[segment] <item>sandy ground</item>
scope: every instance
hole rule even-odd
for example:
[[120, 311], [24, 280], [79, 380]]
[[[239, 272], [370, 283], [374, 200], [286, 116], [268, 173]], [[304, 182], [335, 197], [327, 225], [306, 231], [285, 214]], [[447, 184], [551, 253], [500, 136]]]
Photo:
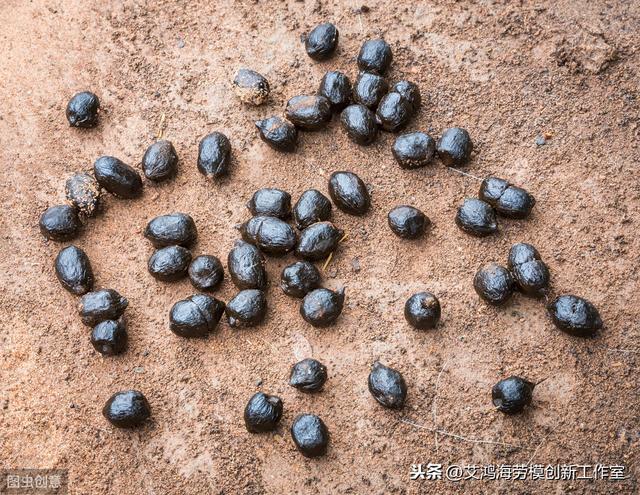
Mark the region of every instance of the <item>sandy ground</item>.
[[[631, 1], [477, 2], [367, 2], [368, 12], [359, 11], [362, 2], [305, 2], [5, 0], [0, 7], [0, 201], [0, 468], [68, 468], [71, 494], [252, 493], [638, 493], [640, 472], [639, 324], [640, 184], [638, 180], [640, 3]], [[304, 323], [295, 302], [277, 288], [279, 271], [294, 258], [269, 259], [268, 321], [256, 329], [233, 330], [224, 322], [208, 341], [179, 339], [168, 330], [168, 308], [193, 292], [188, 282], [158, 283], [146, 272], [146, 261], [153, 250], [140, 233], [149, 218], [171, 211], [185, 211], [195, 218], [200, 236], [194, 251], [225, 257], [238, 233], [233, 226], [249, 218], [244, 203], [259, 186], [283, 187], [296, 197], [310, 186], [325, 192], [328, 175], [339, 168], [357, 172], [372, 188], [373, 209], [362, 219], [335, 212], [333, 221], [350, 233], [325, 274], [327, 287], [346, 287], [347, 305], [337, 326], [319, 331]], [[401, 171], [390, 154], [393, 136], [386, 134], [367, 149], [350, 143], [335, 121], [327, 131], [302, 134], [299, 152], [287, 156], [271, 150], [257, 138], [252, 121], [281, 111], [288, 97], [314, 91], [325, 70], [339, 69], [356, 78], [355, 56], [364, 38], [383, 34], [395, 51], [390, 80], [409, 78], [418, 83], [427, 102], [409, 127], [437, 134], [455, 124], [468, 128], [478, 149], [466, 171], [481, 178], [492, 173], [529, 189], [539, 202], [527, 221], [500, 221], [500, 233], [481, 241], [457, 230], [452, 219], [463, 198], [477, 193], [477, 180], [449, 172], [440, 162], [419, 171]], [[143, 198], [131, 202], [108, 197], [104, 214], [87, 224], [77, 244], [89, 253], [99, 286], [115, 288], [129, 299], [129, 350], [121, 357], [103, 358], [95, 353], [76, 312], [77, 299], [59, 287], [52, 262], [62, 244], [44, 241], [36, 226], [41, 211], [63, 199], [64, 180], [73, 172], [89, 169], [98, 155], [112, 154], [136, 166], [157, 132], [163, 112], [166, 116], [165, 137], [174, 142], [181, 160], [178, 178], [158, 188], [146, 183]], [[516, 295], [508, 305], [497, 309], [482, 303], [472, 289], [473, 274], [484, 261], [505, 262], [509, 247], [520, 240], [535, 244], [552, 270], [553, 293], [572, 292], [590, 299], [599, 309], [607, 326], [598, 338], [586, 341], [570, 337], [553, 328], [541, 302]], [[410, 481], [410, 465], [429, 462], [445, 464], [625, 464], [626, 481]], [[147, 394], [153, 409], [153, 422], [137, 431], [116, 431], [100, 415], [102, 404], [114, 391], [134, 387]], [[212, 186], [196, 171], [197, 142], [213, 129], [227, 133], [233, 145], [234, 167], [230, 179]], [[400, 413], [382, 409], [369, 395], [365, 379], [376, 358], [402, 371], [409, 385], [408, 405]], [[491, 408], [490, 388], [498, 379], [513, 374], [546, 381], [535, 390], [534, 406], [523, 415], [507, 418]], [[319, 413], [331, 431], [331, 449], [323, 459], [306, 460], [295, 449], [287, 429], [299, 412]], [[243, 428], [242, 409], [256, 389], [280, 395], [286, 404], [281, 426], [275, 434], [251, 435]], [[238, 66], [249, 66], [267, 75], [274, 91], [263, 108], [244, 108], [233, 96], [228, 83]], [[403, 243], [386, 227], [386, 212], [404, 202], [420, 207], [435, 224], [426, 239]], [[418, 289], [435, 292], [443, 305], [442, 324], [434, 331], [416, 332], [402, 318], [403, 302]], [[63, 113], [69, 96], [86, 88], [99, 94], [104, 108], [99, 127], [88, 131], [69, 128]], [[287, 386], [288, 369], [297, 360], [312, 355], [327, 364], [330, 376], [325, 391], [312, 397]], [[323, 20], [335, 21], [341, 33], [337, 56], [318, 64], [306, 56], [299, 37]], [[236, 292], [227, 276], [218, 296], [226, 301]], [[434, 435], [433, 427], [458, 436]], [[540, 134], [548, 137], [545, 145], [535, 145]]]

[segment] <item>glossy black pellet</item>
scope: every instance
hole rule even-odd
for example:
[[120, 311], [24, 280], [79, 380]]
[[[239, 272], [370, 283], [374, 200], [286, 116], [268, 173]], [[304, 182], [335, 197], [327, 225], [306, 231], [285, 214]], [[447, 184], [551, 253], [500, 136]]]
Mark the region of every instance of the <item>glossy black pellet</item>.
[[296, 203], [293, 208], [293, 217], [296, 227], [301, 230], [317, 222], [325, 221], [329, 219], [331, 215], [332, 207], [330, 200], [320, 192], [314, 189], [309, 189], [302, 194]]
[[379, 404], [390, 409], [401, 409], [404, 405], [407, 393], [407, 386], [401, 373], [378, 362], [375, 362], [369, 375], [368, 382], [369, 391]]
[[295, 250], [296, 255], [310, 261], [316, 261], [324, 259], [332, 252], [336, 249], [345, 232], [335, 227], [331, 222], [318, 222], [308, 227], [301, 232], [298, 244]]
[[266, 315], [267, 311], [267, 302], [265, 294], [262, 290], [256, 289], [247, 289], [241, 291], [232, 299], [228, 303], [225, 310], [227, 315], [230, 326], [235, 327], [244, 326], [248, 327], [257, 325], [261, 323]]
[[265, 260], [258, 248], [244, 241], [237, 240], [229, 253], [227, 267], [233, 283], [240, 289], [264, 289], [266, 286], [267, 277], [264, 264]]
[[435, 140], [427, 134], [422, 132], [410, 132], [398, 136], [395, 141], [392, 150], [393, 156], [402, 168], [407, 169], [412, 169], [426, 166], [432, 161], [435, 155]]
[[93, 92], [85, 91], [76, 94], [70, 99], [66, 108], [66, 116], [68, 121], [71, 126], [76, 127], [88, 128], [95, 127], [98, 123], [98, 116], [100, 105], [99, 99]]
[[390, 211], [388, 215], [388, 223], [393, 233], [402, 238], [409, 239], [415, 239], [422, 236], [427, 228], [430, 224], [430, 220], [426, 215], [416, 208], [411, 206], [398, 206]]
[[326, 98], [322, 96], [312, 95], [299, 95], [288, 100], [285, 110], [285, 115], [288, 120], [299, 128], [306, 130], [317, 130], [325, 127], [331, 119], [332, 113], [332, 107], [330, 101]]
[[557, 328], [569, 334], [580, 337], [592, 337], [602, 328], [603, 324], [600, 314], [594, 305], [589, 301], [583, 298], [573, 295], [561, 295], [551, 302], [547, 307], [548, 312]]
[[510, 218], [522, 219], [528, 217], [536, 202], [534, 197], [525, 190], [519, 187], [513, 185], [502, 179], [494, 177], [489, 177], [484, 179], [480, 187], [479, 198], [495, 207], [497, 214]]
[[279, 151], [291, 152], [295, 150], [297, 146], [298, 131], [295, 126], [286, 120], [278, 116], [273, 116], [262, 120], [256, 121], [255, 125], [259, 131], [261, 139], [273, 148]]
[[390, 46], [382, 39], [371, 39], [363, 43], [357, 58], [358, 67], [363, 71], [374, 72], [383, 75], [391, 64], [392, 60], [392, 54]]
[[483, 237], [495, 233], [498, 229], [495, 212], [492, 206], [481, 200], [474, 198], [465, 198], [462, 206], [458, 209], [455, 221], [460, 229], [469, 234], [479, 237]]
[[158, 248], [173, 245], [180, 245], [184, 247], [188, 247], [192, 245], [197, 237], [197, 229], [194, 220], [190, 215], [182, 213], [170, 213], [172, 214], [161, 215], [151, 220], [144, 229], [144, 236], [151, 241], [154, 247]]
[[308, 55], [311, 58], [318, 61], [328, 59], [334, 52], [337, 46], [339, 38], [339, 32], [335, 25], [327, 22], [316, 26], [306, 37], [305, 44], [305, 48]]
[[282, 271], [280, 285], [284, 293], [292, 297], [301, 298], [311, 291], [319, 287], [321, 283], [321, 276], [319, 271], [310, 261], [300, 261], [285, 267]]
[[192, 258], [191, 252], [187, 249], [181, 246], [167, 246], [156, 250], [148, 260], [148, 270], [151, 275], [158, 280], [163, 281], [170, 282], [178, 280], [187, 276], [189, 266], [191, 262]]
[[532, 394], [535, 384], [517, 376], [511, 376], [511, 377], [501, 380], [492, 387], [492, 401], [494, 406], [500, 411], [506, 414], [516, 414], [520, 412], [527, 406], [531, 404], [532, 398]]
[[127, 343], [127, 333], [124, 319], [121, 318], [117, 320], [106, 320], [99, 323], [92, 329], [90, 340], [95, 350], [101, 354], [107, 356], [120, 354], [125, 350]]
[[117, 320], [124, 312], [128, 305], [128, 300], [120, 295], [118, 292], [112, 289], [102, 289], [94, 292], [89, 292], [82, 296], [79, 306], [79, 312], [83, 324], [92, 327], [105, 320]]
[[374, 142], [378, 134], [378, 127], [375, 118], [375, 114], [366, 107], [360, 104], [357, 104], [349, 106], [342, 111], [340, 118], [341, 125], [346, 132], [348, 137], [354, 142], [361, 145], [367, 145]]
[[263, 188], [256, 191], [246, 206], [255, 217], [260, 215], [276, 217], [282, 219], [287, 219], [291, 213], [291, 198], [290, 194], [282, 190], [274, 188]]
[[439, 301], [436, 296], [429, 292], [420, 292], [413, 295], [406, 301], [404, 309], [404, 315], [407, 322], [416, 329], [424, 330], [434, 328], [437, 324], [441, 315], [441, 307]]
[[278, 256], [283, 255], [291, 251], [296, 247], [297, 237], [295, 230], [288, 224], [279, 218], [268, 216], [256, 216], [241, 225], [240, 230], [242, 237], [245, 241], [255, 245], [263, 252], [271, 255]]
[[137, 171], [117, 158], [109, 156], [104, 156], [97, 159], [94, 165], [94, 175], [100, 186], [113, 195], [126, 199], [131, 199], [139, 197], [142, 193], [143, 187], [141, 176]]
[[56, 205], [49, 208], [42, 213], [39, 222], [40, 231], [45, 238], [57, 241], [67, 241], [73, 239], [78, 235], [81, 225], [76, 208], [69, 205]]
[[369, 192], [365, 184], [355, 173], [343, 171], [339, 171], [333, 173], [330, 177], [328, 187], [331, 198], [338, 208], [347, 213], [354, 215], [362, 215], [367, 212], [370, 206], [370, 197]]
[[382, 99], [388, 91], [388, 84], [384, 78], [380, 75], [368, 72], [361, 72], [356, 81], [353, 88], [353, 96], [354, 102], [363, 105], [372, 110], [375, 111]]
[[75, 295], [82, 295], [92, 290], [94, 282], [94, 277], [89, 258], [83, 250], [75, 246], [71, 245], [62, 249], [58, 254], [55, 260], [55, 269], [57, 277], [64, 288]]
[[376, 120], [378, 124], [383, 129], [390, 132], [397, 132], [407, 125], [413, 113], [411, 105], [400, 93], [394, 92], [390, 92], [383, 97], [378, 106], [376, 112]]
[[240, 100], [245, 103], [257, 106], [267, 102], [270, 92], [270, 87], [267, 79], [259, 73], [253, 70], [245, 68], [241, 68], [236, 73], [233, 81], [233, 85], [235, 93]]
[[244, 412], [244, 418], [246, 429], [252, 433], [259, 433], [275, 430], [282, 416], [283, 408], [282, 400], [278, 397], [273, 395], [268, 395], [262, 392], [258, 392], [251, 397], [246, 406]]
[[321, 390], [327, 379], [327, 370], [325, 366], [315, 359], [307, 358], [297, 363], [292, 367], [289, 380], [290, 385], [304, 392], [315, 392]]
[[351, 100], [352, 87], [350, 79], [343, 73], [338, 71], [329, 71], [322, 77], [317, 94], [328, 99], [331, 105], [333, 111], [339, 111], [348, 105]]
[[172, 143], [167, 140], [159, 140], [149, 146], [142, 158], [142, 168], [146, 178], [154, 182], [162, 182], [170, 179], [177, 174], [178, 166], [178, 158], [177, 153]]
[[72, 206], [76, 208], [80, 215], [84, 218], [93, 216], [99, 208], [101, 195], [101, 188], [95, 177], [87, 173], [76, 173], [65, 182], [65, 195], [67, 200]]
[[191, 283], [196, 289], [203, 291], [212, 291], [218, 288], [224, 278], [224, 270], [221, 262], [216, 256], [210, 255], [200, 255], [193, 259], [188, 269], [188, 272]]
[[411, 82], [406, 80], [402, 80], [393, 85], [391, 91], [399, 93], [406, 100], [410, 103], [412, 109], [412, 113], [416, 113], [421, 104], [421, 95], [419, 89], [417, 85]]
[[205, 337], [210, 333], [214, 331], [220, 320], [225, 309], [225, 303], [213, 297], [203, 294], [195, 294], [188, 298], [175, 303], [170, 311], [170, 330], [177, 335], [184, 337], [191, 338]]
[[474, 276], [473, 285], [476, 292], [483, 300], [493, 305], [500, 305], [507, 301], [512, 295], [514, 288], [514, 281], [511, 274], [508, 269], [495, 263], [490, 263], [480, 267]]
[[145, 396], [140, 392], [136, 390], [129, 390], [119, 392], [110, 397], [103, 408], [102, 412], [104, 417], [115, 426], [121, 428], [133, 428], [141, 425], [151, 416], [151, 408]]
[[324, 422], [318, 416], [311, 414], [301, 414], [294, 419], [291, 428], [291, 432], [292, 438], [297, 448], [305, 457], [312, 458], [318, 457], [324, 455], [327, 451], [329, 440], [329, 432]]
[[464, 128], [453, 127], [445, 130], [437, 143], [437, 151], [440, 158], [446, 166], [458, 167], [466, 164], [470, 159], [473, 148], [473, 144], [469, 134]]
[[197, 165], [199, 172], [209, 179], [213, 180], [227, 175], [229, 171], [231, 159], [231, 146], [230, 142], [226, 136], [219, 132], [214, 132], [203, 137], [199, 144]]
[[304, 298], [301, 305], [300, 310], [303, 319], [315, 327], [325, 327], [334, 323], [340, 315], [344, 306], [345, 294], [344, 287], [337, 292], [329, 289], [321, 288], [309, 292]]
[[538, 297], [542, 296], [548, 292], [550, 277], [550, 273], [548, 267], [542, 260], [539, 253], [534, 246], [526, 243], [518, 243], [511, 247], [508, 258], [508, 266], [520, 291], [529, 296]]

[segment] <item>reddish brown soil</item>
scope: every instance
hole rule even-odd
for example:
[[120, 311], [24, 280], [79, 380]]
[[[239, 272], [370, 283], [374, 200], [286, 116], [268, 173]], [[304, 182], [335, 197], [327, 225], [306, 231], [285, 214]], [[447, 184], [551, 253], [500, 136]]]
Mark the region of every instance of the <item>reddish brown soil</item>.
[[[359, 13], [360, 2], [318, 2], [4, 0], [0, 9], [0, 148], [2, 213], [0, 217], [0, 467], [68, 468], [72, 494], [200, 493], [638, 493], [640, 443], [638, 366], [640, 362], [639, 235], [640, 184], [638, 180], [640, 3], [632, 1], [475, 2], [367, 2], [370, 12]], [[140, 233], [147, 221], [157, 214], [181, 210], [194, 216], [200, 233], [195, 252], [225, 257], [238, 233], [233, 226], [249, 217], [244, 204], [257, 187], [280, 186], [296, 197], [310, 186], [325, 191], [328, 174], [340, 168], [355, 171], [372, 187], [373, 209], [363, 219], [335, 212], [335, 223], [350, 233], [325, 274], [327, 287], [346, 286], [347, 304], [337, 326], [318, 331], [303, 322], [297, 304], [276, 287], [280, 269], [294, 258], [269, 259], [269, 319], [257, 329], [231, 330], [225, 321], [208, 341], [181, 340], [168, 330], [168, 309], [193, 291], [188, 282], [158, 283], [145, 270], [151, 248]], [[314, 91], [324, 71], [336, 68], [356, 77], [355, 56], [364, 38], [382, 34], [395, 50], [391, 81], [407, 77], [418, 83], [427, 101], [410, 127], [437, 134], [455, 124], [468, 128], [478, 149], [467, 171], [481, 177], [492, 173], [528, 188], [539, 201], [530, 220], [500, 222], [500, 234], [479, 241], [454, 226], [455, 207], [478, 190], [477, 180], [447, 171], [440, 162], [419, 171], [401, 171], [389, 152], [394, 136], [386, 134], [367, 149], [350, 143], [335, 121], [327, 131], [302, 134], [299, 152], [287, 155], [274, 152], [258, 139], [252, 121], [281, 111], [289, 96]], [[62, 244], [44, 241], [36, 226], [44, 208], [63, 199], [64, 180], [75, 171], [89, 169], [98, 155], [112, 154], [136, 166], [157, 132], [162, 114], [166, 114], [165, 136], [174, 142], [182, 162], [177, 180], [157, 188], [147, 183], [143, 198], [130, 202], [107, 197], [105, 214], [89, 222], [76, 243], [89, 253], [100, 287], [114, 287], [129, 298], [130, 350], [120, 357], [102, 358], [94, 352], [76, 311], [77, 299], [59, 287], [52, 262]], [[607, 326], [596, 340], [573, 339], [555, 329], [545, 314], [544, 302], [517, 296], [503, 308], [488, 307], [473, 292], [472, 277], [481, 262], [505, 262], [509, 247], [520, 240], [534, 243], [550, 266], [554, 293], [576, 293], [594, 302]], [[627, 481], [430, 482], [408, 480], [411, 463], [454, 464], [625, 464]], [[103, 403], [114, 391], [130, 388], [142, 389], [153, 406], [153, 423], [137, 431], [114, 430], [99, 413]], [[195, 167], [198, 139], [215, 129], [227, 133], [233, 145], [235, 160], [232, 176], [221, 184], [208, 184]], [[402, 371], [409, 385], [408, 405], [401, 412], [384, 411], [369, 395], [366, 384], [370, 364], [377, 359]], [[521, 416], [507, 417], [492, 410], [490, 388], [499, 378], [513, 374], [546, 381], [535, 390], [533, 407]], [[304, 411], [320, 414], [332, 433], [328, 456], [310, 461], [297, 453], [287, 431], [295, 415]], [[243, 426], [242, 409], [256, 389], [278, 394], [285, 400], [285, 414], [276, 434], [250, 435]], [[433, 221], [433, 229], [422, 242], [404, 242], [393, 236], [385, 223], [388, 210], [402, 202], [421, 207]], [[245, 108], [234, 97], [228, 83], [238, 66], [249, 66], [267, 75], [273, 87], [271, 102], [260, 108]], [[402, 317], [404, 301], [417, 290], [433, 290], [443, 305], [442, 323], [435, 331], [417, 332]], [[341, 31], [338, 55], [326, 63], [315, 63], [305, 55], [299, 36], [324, 19], [334, 21]], [[331, 375], [324, 392], [311, 397], [286, 385], [289, 366], [308, 355], [324, 361]], [[99, 94], [104, 109], [98, 129], [69, 129], [63, 113], [69, 96], [86, 88]], [[227, 278], [218, 296], [227, 301], [236, 291]], [[417, 428], [405, 421], [463, 436], [465, 440]], [[536, 146], [536, 136], [547, 134], [547, 145]], [[511, 444], [472, 443], [468, 438]]]

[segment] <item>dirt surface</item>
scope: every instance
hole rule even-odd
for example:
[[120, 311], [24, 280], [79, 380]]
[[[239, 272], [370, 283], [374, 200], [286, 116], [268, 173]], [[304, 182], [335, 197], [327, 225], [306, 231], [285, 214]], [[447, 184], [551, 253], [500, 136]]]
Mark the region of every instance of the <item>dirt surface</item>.
[[[68, 468], [71, 494], [199, 493], [637, 493], [639, 488], [640, 408], [638, 366], [640, 362], [639, 235], [640, 184], [638, 180], [640, 3], [631, 1], [478, 2], [366, 2], [306, 2], [5, 0], [0, 8], [0, 162], [2, 167], [0, 233], [0, 468]], [[153, 248], [140, 234], [150, 217], [173, 211], [186, 211], [195, 218], [200, 233], [195, 251], [225, 258], [238, 234], [233, 226], [249, 218], [244, 204], [259, 186], [283, 187], [295, 197], [311, 186], [325, 192], [329, 173], [342, 169], [354, 171], [372, 188], [372, 212], [360, 218], [334, 211], [333, 221], [350, 234], [325, 272], [326, 287], [346, 287], [346, 307], [336, 326], [320, 330], [307, 326], [298, 313], [299, 302], [284, 295], [277, 285], [280, 270], [294, 258], [269, 259], [269, 312], [266, 322], [256, 329], [232, 330], [225, 321], [207, 341], [181, 339], [168, 330], [168, 311], [174, 302], [194, 293], [188, 281], [170, 284], [154, 281], [145, 267]], [[477, 148], [467, 171], [480, 178], [492, 173], [529, 189], [539, 201], [530, 220], [500, 222], [500, 233], [482, 240], [461, 233], [452, 220], [463, 197], [477, 195], [478, 181], [449, 171], [439, 162], [419, 171], [400, 170], [390, 153], [393, 136], [387, 133], [366, 149], [350, 143], [335, 120], [326, 131], [302, 134], [297, 154], [277, 154], [258, 139], [253, 121], [282, 111], [289, 96], [314, 92], [325, 70], [339, 69], [356, 79], [355, 55], [365, 38], [382, 34], [394, 49], [390, 81], [407, 78], [419, 83], [425, 103], [410, 127], [437, 135], [454, 124], [468, 128]], [[103, 358], [95, 352], [75, 310], [79, 299], [64, 291], [55, 278], [52, 261], [62, 244], [43, 240], [36, 225], [44, 208], [63, 201], [65, 179], [107, 153], [137, 166], [166, 114], [164, 136], [174, 143], [181, 160], [178, 178], [158, 188], [146, 182], [143, 198], [131, 202], [107, 196], [105, 213], [88, 223], [76, 243], [89, 254], [100, 287], [115, 288], [128, 298], [129, 350], [121, 357]], [[505, 263], [509, 247], [520, 240], [533, 243], [551, 268], [553, 293], [576, 293], [594, 302], [607, 325], [596, 340], [579, 340], [554, 329], [541, 302], [517, 295], [503, 308], [482, 304], [471, 286], [478, 265], [491, 261]], [[410, 481], [410, 464], [583, 464], [626, 465], [626, 481]], [[131, 387], [143, 391], [153, 407], [153, 422], [136, 431], [114, 430], [101, 415], [102, 404], [113, 392]], [[230, 179], [212, 186], [198, 172], [195, 164], [199, 139], [216, 129], [230, 136], [235, 161]], [[367, 374], [375, 359], [401, 370], [409, 386], [408, 403], [402, 412], [382, 409], [367, 391]], [[513, 374], [544, 381], [534, 392], [534, 408], [512, 418], [492, 410], [490, 388], [498, 379]], [[331, 447], [324, 459], [307, 460], [296, 451], [287, 429], [300, 412], [319, 413], [331, 431]], [[276, 433], [251, 435], [244, 428], [241, 410], [257, 389], [282, 396], [286, 411]], [[408, 243], [393, 236], [386, 224], [386, 213], [396, 204], [415, 204], [431, 218], [434, 227], [422, 241]], [[407, 326], [402, 314], [405, 299], [418, 290], [430, 290], [440, 298], [444, 313], [438, 329], [422, 333]], [[240, 104], [229, 87], [234, 71], [244, 65], [267, 75], [273, 89], [269, 104], [255, 109]], [[63, 114], [68, 97], [85, 88], [98, 93], [104, 107], [98, 129], [70, 129]], [[330, 377], [322, 394], [304, 395], [286, 384], [290, 365], [310, 355], [326, 363]], [[337, 55], [319, 64], [306, 57], [300, 37], [318, 22], [333, 20], [341, 32]], [[217, 295], [226, 301], [236, 292], [228, 276]], [[433, 434], [433, 427], [457, 436]]]

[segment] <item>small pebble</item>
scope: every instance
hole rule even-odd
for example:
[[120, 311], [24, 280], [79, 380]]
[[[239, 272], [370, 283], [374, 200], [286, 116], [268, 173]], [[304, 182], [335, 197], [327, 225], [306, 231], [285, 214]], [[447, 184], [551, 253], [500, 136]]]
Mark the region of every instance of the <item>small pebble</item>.
[[291, 428], [291, 432], [292, 438], [297, 448], [305, 457], [312, 458], [318, 457], [325, 454], [329, 443], [329, 433], [327, 428], [323, 421], [317, 416], [312, 414], [301, 414], [294, 419]]
[[257, 72], [246, 68], [241, 68], [236, 73], [233, 82], [234, 91], [237, 97], [244, 103], [257, 106], [261, 105], [267, 101], [270, 93], [270, 87], [267, 79]]
[[340, 118], [341, 125], [346, 132], [348, 137], [357, 144], [366, 145], [373, 143], [378, 135], [378, 127], [376, 122], [375, 115], [372, 111], [363, 105], [356, 104], [346, 107], [342, 112]]
[[93, 328], [90, 339], [93, 346], [96, 351], [103, 355], [108, 356], [120, 354], [125, 350], [127, 343], [127, 334], [125, 321], [121, 318], [117, 320], [106, 320], [99, 323]]
[[534, 246], [526, 243], [518, 243], [511, 247], [508, 258], [508, 266], [520, 291], [527, 295], [535, 297], [540, 297], [546, 294], [549, 288], [550, 275], [548, 267], [542, 260], [540, 255]]
[[402, 168], [407, 169], [412, 169], [426, 166], [432, 161], [435, 155], [435, 140], [427, 134], [422, 132], [410, 132], [398, 136], [395, 141], [392, 150], [393, 156]]
[[327, 22], [316, 26], [307, 36], [305, 42], [305, 48], [309, 57], [315, 60], [319, 61], [328, 59], [334, 52], [337, 46], [339, 38], [339, 33], [335, 25]]
[[224, 278], [224, 270], [221, 262], [216, 256], [210, 255], [199, 255], [189, 264], [188, 272], [191, 283], [195, 288], [201, 291], [213, 291], [218, 288]]
[[140, 392], [136, 390], [129, 390], [119, 392], [110, 397], [106, 403], [102, 411], [104, 417], [115, 426], [121, 428], [131, 428], [139, 426], [145, 422], [150, 417], [151, 413], [150, 406], [145, 396]]
[[511, 296], [515, 285], [511, 274], [508, 269], [495, 263], [489, 263], [481, 267], [474, 276], [473, 285], [476, 292], [481, 298], [490, 304], [495, 305], [500, 305], [507, 301]]
[[128, 306], [128, 300], [120, 295], [118, 292], [112, 289], [102, 289], [94, 292], [89, 292], [82, 296], [79, 306], [79, 312], [83, 324], [92, 327], [105, 320], [118, 320]]
[[62, 242], [71, 240], [77, 236], [81, 227], [81, 223], [76, 208], [66, 205], [58, 205], [50, 207], [42, 213], [39, 222], [40, 231], [45, 238], [56, 241]]
[[335, 227], [331, 222], [318, 222], [308, 227], [301, 232], [298, 244], [295, 250], [295, 254], [304, 259], [312, 261], [316, 261], [324, 259], [337, 248], [340, 241], [343, 237], [344, 231]]
[[145, 228], [144, 235], [157, 248], [174, 245], [179, 245], [185, 247], [191, 246], [197, 238], [197, 231], [195, 223], [193, 219], [190, 215], [183, 213], [172, 213], [156, 217], [149, 222]]
[[197, 166], [200, 173], [210, 180], [218, 179], [228, 174], [231, 160], [231, 143], [225, 135], [219, 132], [214, 132], [207, 135], [201, 140], [199, 144]]
[[94, 215], [99, 210], [101, 195], [101, 188], [95, 177], [87, 173], [76, 173], [65, 182], [65, 196], [70, 205], [76, 208], [81, 217], [85, 219]]
[[145, 177], [150, 180], [157, 183], [171, 179], [177, 174], [178, 162], [178, 157], [175, 149], [172, 143], [167, 140], [159, 140], [149, 146], [146, 151], [142, 159], [142, 167]]
[[369, 375], [368, 382], [369, 391], [379, 404], [387, 408], [394, 409], [401, 409], [404, 405], [407, 393], [407, 386], [401, 373], [378, 362], [375, 362]]
[[289, 384], [294, 387], [304, 392], [316, 392], [322, 389], [327, 379], [327, 370], [325, 366], [315, 359], [307, 358], [297, 363], [292, 367], [290, 375]]
[[488, 177], [482, 181], [479, 193], [479, 198], [493, 206], [499, 215], [510, 218], [521, 219], [528, 217], [536, 202], [534, 197], [525, 190], [519, 187], [514, 186], [502, 179], [494, 177]]
[[592, 337], [603, 327], [603, 323], [599, 313], [595, 306], [589, 301], [583, 298], [573, 295], [561, 295], [554, 300], [547, 306], [547, 310], [557, 328], [571, 335], [579, 337]]
[[366, 213], [370, 206], [370, 196], [366, 186], [362, 180], [355, 174], [351, 172], [339, 171], [334, 173], [330, 176], [328, 189], [331, 197], [338, 208], [347, 213], [354, 215], [362, 215]]
[[436, 296], [429, 292], [420, 292], [413, 295], [406, 301], [404, 309], [404, 315], [407, 322], [416, 329], [424, 330], [434, 328], [440, 319], [441, 313], [441, 307], [439, 301]]
[[383, 75], [391, 64], [392, 60], [392, 54], [390, 46], [382, 39], [372, 39], [364, 42], [361, 48], [357, 58], [358, 67], [363, 71], [374, 72]]
[[303, 319], [315, 327], [325, 327], [334, 323], [340, 315], [343, 308], [345, 296], [345, 290], [343, 288], [336, 292], [329, 289], [321, 288], [309, 292], [304, 298], [300, 310]]
[[331, 105], [333, 111], [340, 111], [349, 104], [351, 100], [352, 88], [351, 82], [347, 76], [343, 73], [338, 71], [327, 71], [321, 81], [317, 94], [328, 99]]
[[321, 282], [321, 276], [319, 271], [313, 264], [308, 261], [300, 261], [285, 267], [282, 272], [280, 286], [284, 293], [292, 297], [303, 298], [306, 294], [320, 286]]
[[246, 406], [244, 412], [244, 418], [246, 429], [252, 433], [259, 433], [275, 430], [282, 416], [283, 408], [282, 400], [278, 397], [273, 395], [268, 395], [262, 392], [258, 392], [251, 397]]
[[276, 256], [281, 256], [293, 250], [296, 245], [297, 237], [295, 230], [288, 224], [279, 218], [268, 216], [256, 216], [241, 225], [240, 230], [243, 240], [255, 245], [264, 253]]
[[227, 265], [229, 273], [234, 284], [240, 289], [262, 289], [266, 288], [267, 277], [265, 267], [265, 260], [258, 248], [244, 241], [237, 240], [228, 255]]
[[181, 246], [167, 246], [156, 250], [149, 259], [148, 264], [148, 270], [151, 275], [158, 280], [168, 282], [176, 281], [187, 276], [189, 266], [191, 262], [192, 258], [191, 252], [187, 249]]
[[457, 167], [464, 165], [469, 161], [473, 150], [473, 144], [468, 132], [464, 128], [453, 127], [445, 130], [437, 143], [437, 151], [440, 158], [446, 166]]
[[131, 199], [139, 197], [142, 193], [143, 187], [141, 176], [137, 171], [117, 158], [109, 156], [104, 156], [97, 159], [94, 165], [94, 175], [100, 186], [110, 193], [118, 197], [126, 199]]
[[203, 294], [196, 294], [184, 300], [179, 301], [174, 304], [170, 311], [170, 330], [177, 335], [188, 338], [196, 338], [205, 337], [215, 330], [225, 310], [225, 304], [221, 301], [213, 297]]
[[247, 289], [241, 291], [232, 299], [228, 303], [225, 310], [231, 327], [237, 327], [244, 326], [248, 327], [255, 326], [261, 323], [266, 315], [267, 311], [267, 302], [264, 291], [257, 289]]
[[398, 206], [390, 211], [388, 215], [388, 223], [393, 233], [401, 238], [408, 239], [415, 239], [420, 237], [425, 233], [426, 229], [430, 224], [430, 220], [426, 215], [416, 208], [411, 206]]
[[492, 387], [492, 401], [494, 406], [500, 411], [506, 414], [516, 414], [520, 412], [527, 406], [531, 404], [532, 398], [532, 394], [535, 384], [516, 376], [511, 377], [501, 380]]
[[331, 119], [332, 113], [332, 109], [331, 102], [326, 98], [322, 96], [312, 95], [299, 95], [288, 100], [285, 110], [285, 115], [288, 120], [296, 126], [302, 129], [310, 131], [324, 128]]
[[255, 124], [259, 132], [261, 139], [274, 149], [285, 152], [294, 152], [297, 146], [298, 132], [294, 125], [279, 116], [273, 116], [271, 117], [257, 121]]
[[81, 249], [72, 245], [64, 248], [59, 252], [55, 260], [55, 266], [56, 276], [64, 288], [73, 294], [80, 296], [85, 294], [93, 289], [94, 277], [90, 261], [86, 253]]
[[383, 97], [376, 111], [376, 122], [385, 130], [391, 132], [396, 132], [404, 128], [412, 117], [413, 111], [411, 104], [399, 93], [395, 92], [390, 92]]
[[99, 99], [93, 92], [85, 91], [76, 94], [70, 99], [66, 108], [66, 116], [70, 125], [74, 127], [88, 128], [95, 127], [98, 123], [98, 115], [100, 107]]
[[293, 208], [293, 218], [296, 226], [300, 231], [317, 222], [327, 221], [331, 216], [332, 206], [330, 200], [320, 192], [314, 189], [309, 189], [302, 194], [296, 203]]
[[455, 221], [460, 229], [469, 234], [479, 237], [483, 237], [495, 233], [498, 229], [496, 218], [495, 211], [489, 204], [481, 200], [474, 198], [465, 198], [462, 206], [458, 209]]
[[388, 91], [388, 84], [384, 78], [377, 74], [366, 72], [361, 72], [356, 81], [353, 88], [353, 98], [356, 103], [363, 105], [371, 110], [375, 111], [382, 99]]
[[274, 188], [263, 188], [256, 191], [249, 202], [247, 203], [247, 207], [254, 216], [271, 216], [286, 220], [291, 214], [291, 198], [290, 194], [282, 190]]

